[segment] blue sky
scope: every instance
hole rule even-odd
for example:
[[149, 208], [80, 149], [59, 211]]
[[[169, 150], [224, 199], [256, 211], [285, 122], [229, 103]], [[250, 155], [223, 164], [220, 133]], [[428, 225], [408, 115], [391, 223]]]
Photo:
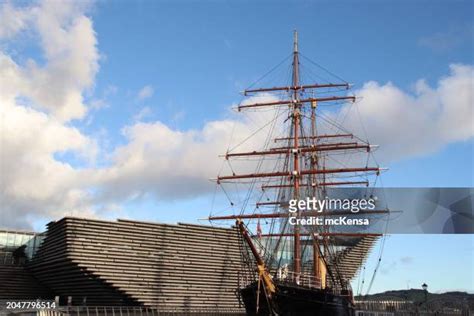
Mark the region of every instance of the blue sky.
[[[435, 1], [427, 5], [426, 1], [402, 2], [387, 1], [382, 4], [371, 1], [361, 1], [356, 5], [346, 0], [329, 6], [327, 2], [278, 2], [271, 5], [265, 1], [257, 4], [228, 2], [218, 4], [213, 1], [193, 2], [154, 2], [144, 1], [133, 4], [126, 2], [103, 2], [98, 5], [93, 15], [101, 52], [106, 56], [98, 75], [95, 91], [99, 93], [111, 85], [119, 87], [119, 91], [110, 101], [113, 106], [95, 113], [92, 125], [86, 127], [93, 131], [105, 126], [117, 142], [121, 141], [119, 131], [144, 105], [151, 108], [150, 120], [158, 119], [179, 129], [200, 128], [204, 122], [225, 117], [229, 105], [240, 100], [237, 93], [276, 64], [290, 52], [292, 29], [299, 29], [301, 52], [343, 78], [359, 87], [366, 81], [391, 82], [409, 92], [416, 79], [424, 78], [433, 85], [441, 77], [447, 75], [450, 62], [472, 64], [473, 43], [471, 3], [459, 1]], [[473, 159], [472, 142], [461, 142], [446, 147], [432, 155], [395, 163], [389, 167], [393, 170], [384, 177], [386, 186], [472, 186], [473, 180], [471, 163]], [[142, 102], [134, 102], [135, 93], [145, 85], [152, 85], [157, 92], [150, 98]], [[175, 115], [180, 115], [179, 126], [174, 119]], [[438, 42], [430, 45], [422, 43], [430, 41]]]
[[[177, 128], [200, 127], [201, 122], [225, 116], [225, 105], [238, 101], [236, 93], [284, 58], [291, 48], [291, 31], [298, 28], [302, 53], [328, 68], [343, 78], [358, 85], [369, 80], [375, 80], [383, 83], [390, 81], [408, 91], [418, 78], [426, 78], [430, 84], [446, 74], [448, 65], [453, 62], [472, 64], [473, 54], [472, 29], [472, 3], [459, 1], [420, 1], [386, 2], [362, 1], [357, 3], [345, 1], [330, 5], [326, 2], [261, 2], [219, 3], [212, 1], [205, 2], [170, 3], [130, 5], [126, 3], [102, 4], [96, 13], [100, 45], [107, 55], [115, 56], [117, 60], [108, 59], [98, 79], [118, 78], [111, 82], [116, 85], [139, 88], [144, 84], [152, 84], [158, 90], [149, 104], [166, 105], [153, 107], [155, 117], [170, 123], [174, 113], [184, 110], [186, 114]], [[473, 236], [407, 236], [390, 236], [386, 244], [381, 270], [371, 292], [395, 288], [418, 287], [426, 281], [432, 290], [459, 289], [474, 290], [472, 268], [468, 279], [466, 275], [473, 263]], [[434, 154], [393, 163], [383, 178], [384, 186], [403, 187], [460, 187], [473, 185], [473, 141], [450, 144]], [[206, 200], [198, 199], [179, 205], [170, 220], [193, 220], [193, 214], [186, 211], [192, 208], [206, 208]], [[122, 126], [127, 120], [114, 115], [105, 120], [116, 126]], [[374, 251], [367, 266], [367, 275], [371, 275], [378, 251]], [[422, 43], [440, 37], [438, 47]], [[390, 273], [383, 266], [397, 264]], [[134, 110], [124, 104], [125, 110], [130, 116]], [[149, 211], [138, 215], [149, 219]], [[150, 216], [158, 221], [162, 217], [158, 214]], [[145, 208], [152, 209], [154, 201]], [[449, 271], [450, 276], [439, 278]], [[147, 61], [136, 64], [136, 60]]]
[[[473, 4], [469, 1], [336, 1], [290, 1], [286, 2], [214, 1], [100, 1], [85, 8], [73, 8], [92, 22], [91, 38], [97, 41], [92, 47], [99, 56], [89, 63], [97, 62], [98, 68], [89, 73], [92, 83], [86, 82], [77, 88], [83, 97], [87, 113], [80, 117], [59, 122], [68, 130], [75, 128], [84, 138], [98, 144], [93, 162], [78, 154], [76, 147], [50, 151], [52, 159], [71, 167], [75, 173], [81, 174], [65, 184], [58, 180], [59, 194], [92, 194], [100, 190], [98, 184], [84, 186], [83, 169], [91, 178], [123, 157], [117, 149], [123, 147], [125, 152], [133, 139], [126, 134], [138, 123], [151, 124], [160, 122], [175, 132], [200, 131], [210, 122], [232, 118], [228, 108], [241, 100], [239, 92], [291, 53], [292, 30], [299, 30], [301, 52], [346, 80], [355, 84], [355, 89], [363, 89], [365, 82], [374, 81], [382, 86], [390, 82], [407, 96], [415, 96], [415, 83], [422, 78], [436, 91], [440, 79], [450, 76], [450, 64], [473, 65]], [[381, 272], [372, 292], [405, 287], [409, 279], [412, 288], [426, 281], [432, 290], [461, 289], [474, 290], [472, 270], [474, 240], [472, 236], [391, 236], [386, 243], [384, 263], [396, 262], [398, 268], [387, 274]], [[197, 189], [188, 197], [161, 198], [162, 185], [154, 178], [130, 188], [122, 184], [140, 182], [138, 174], [116, 180], [100, 178], [97, 183], [110, 185], [106, 207], [94, 203], [94, 199], [84, 208], [92, 208], [94, 214], [109, 218], [124, 217], [165, 222], [193, 222], [208, 215], [213, 193]], [[385, 187], [473, 187], [473, 138], [444, 136], [427, 132], [437, 146], [423, 150], [415, 155], [401, 155], [395, 159], [386, 159], [390, 171], [382, 176]], [[12, 36], [3, 36], [0, 28], [0, 49], [22, 67], [26, 67], [28, 58], [35, 60], [39, 66], [52, 61], [45, 52], [48, 42], [40, 26], [26, 27]], [[52, 210], [45, 213], [35, 210], [24, 215], [36, 230], [42, 230], [47, 220], [66, 214], [81, 215], [82, 206], [72, 207], [74, 199], [63, 202], [49, 197], [41, 197], [41, 202]], [[394, 119], [399, 120], [400, 135], [405, 132], [405, 119], [413, 115], [408, 107], [399, 107], [406, 113]], [[8, 196], [8, 206], [27, 205], [32, 199]], [[138, 191], [135, 197], [117, 198], [112, 192], [122, 190]], [[456, 281], [437, 272], [449, 269], [452, 264], [459, 265], [453, 271]], [[422, 136], [427, 126], [421, 126], [419, 130], [411, 126], [414, 142]], [[54, 119], [54, 114], [40, 105], [36, 109]], [[471, 270], [470, 278], [463, 278], [463, 271]], [[452, 129], [458, 129], [460, 124], [453, 120]], [[64, 189], [70, 182], [79, 184]], [[449, 258], [462, 258], [454, 263]], [[82, 139], [77, 148], [83, 148]], [[419, 277], [426, 271], [426, 278]]]

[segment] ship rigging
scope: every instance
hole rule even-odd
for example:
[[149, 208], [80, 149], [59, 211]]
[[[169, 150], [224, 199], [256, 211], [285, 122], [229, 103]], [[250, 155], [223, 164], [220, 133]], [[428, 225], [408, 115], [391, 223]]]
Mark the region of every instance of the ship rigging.
[[[230, 167], [231, 173], [220, 175], [215, 179], [226, 195], [231, 200], [224, 186], [242, 184], [247, 190], [239, 214], [212, 215], [207, 219], [214, 221], [234, 220], [242, 240], [242, 252], [249, 267], [248, 271], [240, 271], [243, 280], [239, 287], [239, 293], [248, 314], [259, 315], [353, 315], [353, 296], [350, 283], [368, 252], [381, 233], [335, 230], [329, 225], [292, 225], [289, 218], [299, 223], [314, 216], [329, 218], [336, 215], [354, 215], [349, 211], [337, 210], [288, 212], [289, 200], [298, 200], [310, 197], [322, 198], [326, 196], [328, 188], [361, 186], [369, 190], [371, 177], [376, 179], [384, 169], [375, 164], [369, 165], [370, 158], [357, 160], [359, 165], [354, 166], [333, 158], [339, 155], [345, 158], [365, 154], [369, 156], [377, 147], [351, 133], [319, 109], [325, 105], [343, 105], [356, 102], [358, 97], [346, 93], [352, 86], [346, 81], [303, 84], [301, 80], [301, 68], [298, 35], [295, 30], [291, 60], [291, 80], [289, 84], [266, 88], [249, 88], [242, 92], [247, 99], [236, 107], [237, 112], [255, 111], [268, 111], [273, 114], [271, 121], [260, 129], [268, 133], [262, 149], [254, 150], [236, 151], [239, 145], [229, 149], [223, 157]], [[244, 159], [257, 163], [251, 172], [235, 172], [231, 162]], [[363, 216], [384, 216], [389, 212], [386, 208], [362, 211]], [[259, 192], [252, 212], [248, 212], [254, 192]], [[361, 258], [355, 263], [351, 251]], [[266, 228], [262, 229], [260, 221], [264, 221]], [[341, 271], [344, 264], [347, 271]], [[257, 230], [255, 235], [250, 230]]]

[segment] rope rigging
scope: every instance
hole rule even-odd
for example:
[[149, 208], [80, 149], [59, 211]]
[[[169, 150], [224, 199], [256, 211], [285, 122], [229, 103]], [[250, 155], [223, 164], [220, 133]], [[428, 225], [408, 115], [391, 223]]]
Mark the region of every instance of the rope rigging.
[[[241, 216], [245, 214], [256, 214], [265, 215], [279, 213], [287, 213], [287, 201], [296, 195], [302, 198], [316, 195], [325, 196], [330, 182], [347, 182], [350, 187], [365, 183], [376, 184], [379, 177], [378, 164], [371, 153], [366, 131], [356, 103], [346, 107], [347, 99], [337, 98], [326, 100], [325, 105], [336, 106], [334, 112], [322, 113], [318, 101], [309, 101], [315, 98], [313, 89], [303, 89], [291, 80], [292, 65], [287, 68], [288, 75], [284, 85], [274, 85], [281, 90], [259, 92], [249, 95], [245, 92], [238, 106], [252, 104], [248, 99], [257, 100], [268, 99], [281, 101], [274, 108], [265, 107], [245, 108], [243, 112], [257, 113], [268, 120], [261, 125], [250, 116], [244, 119], [248, 126], [252, 125], [257, 128], [231, 146], [235, 136], [237, 120], [234, 124], [224, 162], [219, 173], [219, 177], [225, 166], [235, 178], [229, 177], [217, 181], [232, 208]], [[326, 268], [330, 279], [326, 285], [339, 289], [345, 288], [351, 276], [347, 276], [339, 262], [348, 248], [346, 239], [342, 238], [337, 239], [329, 236], [332, 231], [326, 224], [321, 226], [303, 226], [301, 233], [301, 257], [302, 273], [308, 273], [313, 267], [304, 266], [313, 259], [308, 255], [316, 252]], [[249, 216], [243, 224], [249, 232], [256, 229], [257, 233], [252, 240], [262, 255], [265, 265], [276, 277], [278, 270], [292, 262], [293, 258], [284, 257], [290, 249], [294, 254], [297, 248], [291, 241], [296, 235], [295, 228], [290, 226], [286, 217], [275, 217], [266, 219], [258, 216], [256, 225]], [[331, 83], [331, 77], [347, 84], [347, 88], [335, 87], [318, 90], [316, 95], [334, 96], [344, 95], [349, 87], [347, 81], [336, 75], [312, 60], [300, 54], [303, 59], [326, 73], [330, 77], [318, 75], [304, 65], [300, 65], [300, 78], [318, 78], [327, 83]], [[343, 126], [355, 105], [365, 139], [355, 136]], [[357, 158], [368, 169], [371, 158], [377, 167], [377, 171], [362, 170], [339, 174], [329, 172], [335, 165], [342, 169], [348, 169]], [[367, 148], [336, 148], [345, 142], [321, 137], [325, 135], [350, 135], [353, 144], [365, 144]], [[294, 54], [290, 54], [247, 88], [249, 90], [278, 71]], [[360, 295], [364, 287], [366, 268], [364, 264], [365, 254], [361, 251], [359, 256], [360, 266], [357, 290]], [[319, 170], [324, 172], [307, 174], [295, 172], [297, 162], [305, 170]], [[368, 286], [367, 293], [370, 291], [382, 258], [382, 250], [379, 255], [379, 260]], [[229, 157], [238, 150], [249, 147], [253, 149], [246, 155]], [[262, 146], [261, 152], [257, 152], [252, 140], [258, 137]], [[283, 176], [251, 177], [263, 173], [270, 174], [283, 173]], [[246, 261], [251, 267], [253, 263], [248, 249], [245, 249]], [[237, 178], [241, 169], [246, 170], [249, 177]], [[229, 182], [233, 183], [233, 190], [228, 192], [224, 187]], [[284, 148], [287, 152], [275, 154], [270, 151]], [[302, 148], [315, 148], [320, 145], [320, 151], [302, 150]], [[362, 237], [355, 237], [354, 244], [362, 243]], [[301, 121], [297, 129], [295, 123], [295, 115]], [[328, 144], [334, 146], [334, 150], [329, 150]], [[261, 237], [263, 231], [270, 237]], [[299, 182], [302, 186], [293, 185], [295, 181]], [[385, 242], [384, 237], [381, 244], [383, 249]], [[362, 181], [349, 181], [355, 178]], [[239, 197], [236, 203], [234, 195]], [[285, 100], [292, 100], [287, 105]], [[255, 207], [250, 206], [255, 201]], [[271, 185], [270, 189], [263, 188]], [[370, 193], [368, 187], [365, 192]], [[256, 273], [250, 269], [249, 273]]]

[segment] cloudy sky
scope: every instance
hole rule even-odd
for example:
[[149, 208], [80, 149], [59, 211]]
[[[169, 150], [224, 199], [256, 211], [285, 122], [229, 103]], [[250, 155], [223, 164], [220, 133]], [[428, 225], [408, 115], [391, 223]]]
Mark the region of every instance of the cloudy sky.
[[[255, 122], [233, 114], [230, 108], [242, 99], [237, 93], [291, 53], [291, 30], [299, 29], [302, 53], [355, 85], [355, 93], [362, 97], [357, 105], [358, 116], [347, 115], [346, 125], [358, 134], [365, 133], [369, 140], [380, 145], [379, 162], [392, 170], [383, 177], [384, 186], [473, 186], [473, 27], [472, 1], [399, 2], [386, 1], [382, 4], [372, 1], [359, 2], [357, 6], [348, 1], [330, 5], [326, 2], [267, 3], [198, 1], [158, 2], [71, 2], [48, 1], [19, 2], [0, 1], [0, 145], [1, 205], [0, 222], [2, 227], [43, 230], [45, 222], [67, 215], [113, 218], [123, 217], [166, 222], [193, 222], [208, 215], [215, 186], [208, 179], [216, 176], [221, 164], [219, 157], [228, 147], [230, 138], [242, 138], [255, 128]], [[340, 107], [341, 115], [349, 108]]]

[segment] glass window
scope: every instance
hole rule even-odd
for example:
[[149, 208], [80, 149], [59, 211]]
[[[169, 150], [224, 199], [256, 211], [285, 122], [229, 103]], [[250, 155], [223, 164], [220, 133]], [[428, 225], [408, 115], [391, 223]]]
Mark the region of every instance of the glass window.
[[15, 239], [15, 235], [12, 233], [8, 233], [7, 231], [7, 240], [6, 245], [7, 247], [11, 247], [14, 246]]
[[0, 232], [0, 248], [5, 247], [7, 243], [7, 233], [5, 232]]
[[32, 235], [24, 235], [23, 238], [22, 244], [25, 244], [29, 242], [34, 236]]
[[22, 241], [20, 239], [21, 237], [22, 236], [16, 233], [10, 233], [12, 234], [8, 234], [13, 236], [13, 245], [14, 247], [18, 247], [20, 242]]

